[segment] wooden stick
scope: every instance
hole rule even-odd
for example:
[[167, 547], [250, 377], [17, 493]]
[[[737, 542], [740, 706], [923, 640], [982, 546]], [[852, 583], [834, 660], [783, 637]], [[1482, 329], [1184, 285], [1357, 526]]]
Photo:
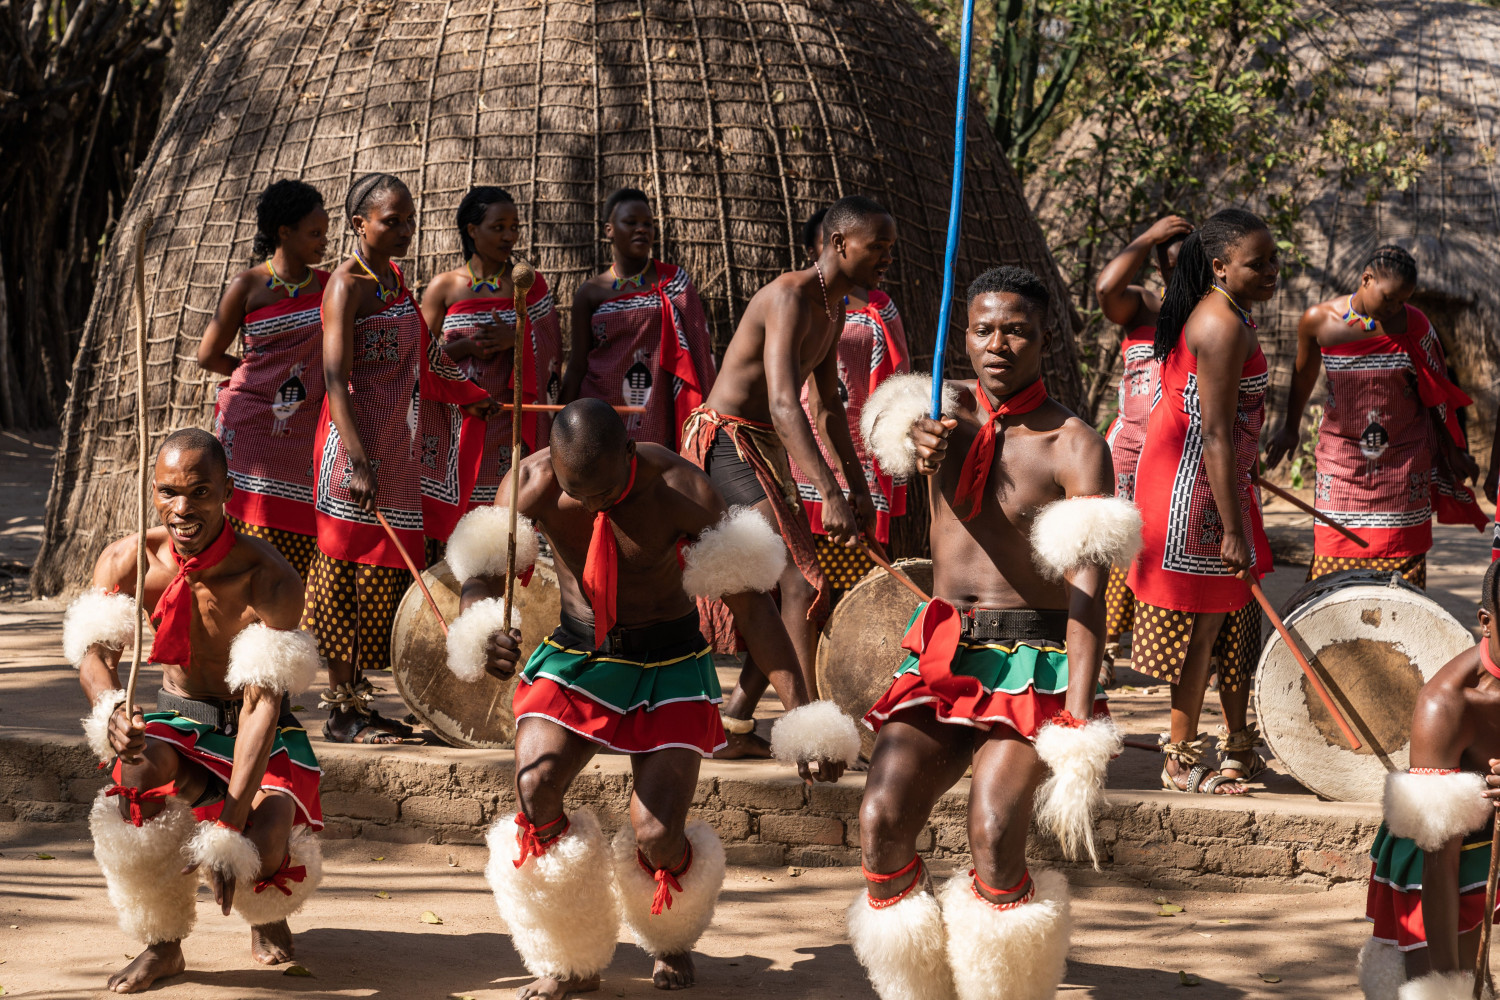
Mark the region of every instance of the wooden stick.
[[[530, 264], [518, 257], [513, 257], [511, 278], [517, 318], [513, 351], [513, 412], [525, 413], [523, 398], [523, 347], [528, 336], [529, 316], [526, 299], [536, 274]], [[509, 477], [510, 483], [507, 569], [503, 603], [503, 620], [508, 633], [512, 622], [518, 524], [519, 486], [519, 465], [521, 458], [522, 434], [522, 418], [512, 417], [512, 428]]]
[[1159, 744], [1143, 742], [1126, 739], [1122, 741], [1125, 747], [1149, 751], [1155, 753], [1160, 753], [1162, 748]]
[[[558, 412], [565, 408], [564, 404], [525, 404], [520, 407], [523, 413], [537, 412], [542, 413], [553, 413]], [[612, 408], [619, 414], [644, 414], [647, 408], [643, 406], [629, 406], [617, 405]], [[500, 403], [499, 408], [504, 411], [514, 411], [515, 405], [511, 403]]]
[[924, 592], [914, 581], [890, 562], [879, 543], [874, 539], [861, 537], [861, 541], [869, 558], [924, 602], [930, 601], [931, 597]]
[[1485, 909], [1481, 926], [1474, 978], [1472, 1000], [1479, 1000], [1490, 983], [1489, 951], [1497, 892], [1497, 883], [1500, 879], [1500, 816], [1493, 828], [1490, 848], [1491, 852], [1485, 898]]
[[448, 630], [448, 623], [437, 606], [422, 576], [422, 571], [417, 567], [391, 525], [378, 507], [375, 511], [375, 516], [390, 538], [408, 568], [412, 573], [420, 590], [446, 636]]
[[1254, 479], [1257, 485], [1316, 518], [1349, 540], [1363, 548], [1368, 548], [1368, 542], [1363, 538], [1337, 521], [1320, 512], [1293, 494], [1269, 482], [1258, 475]]
[[1258, 581], [1252, 578], [1248, 582], [1253, 595], [1293, 656], [1325, 707], [1331, 714], [1352, 749], [1359, 750], [1362, 744], [1326, 690], [1322, 682], [1294, 640], [1286, 625], [1267, 599]]
[[125, 711], [127, 722], [134, 717], [136, 688], [143, 657], [143, 608], [147, 559], [147, 535], [148, 485], [147, 471], [149, 440], [149, 413], [146, 399], [148, 338], [144, 275], [146, 239], [154, 220], [149, 217], [137, 229], [135, 241], [135, 293], [137, 317], [137, 365], [138, 507], [138, 540], [136, 557], [134, 653], [125, 696]]

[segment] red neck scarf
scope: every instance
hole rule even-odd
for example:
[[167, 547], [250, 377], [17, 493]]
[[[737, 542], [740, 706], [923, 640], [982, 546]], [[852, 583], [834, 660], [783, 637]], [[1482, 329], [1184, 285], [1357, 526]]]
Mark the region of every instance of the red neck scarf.
[[1049, 398], [1042, 379], [1038, 378], [1033, 384], [992, 406], [986, 393], [976, 382], [975, 394], [986, 415], [986, 419], [964, 460], [953, 504], [955, 509], [968, 505], [968, 513], [959, 517], [966, 522], [975, 518], [981, 510], [984, 488], [990, 473], [999, 440], [1000, 430], [998, 418], [1032, 412]]
[[235, 531], [226, 518], [219, 536], [205, 550], [195, 556], [185, 559], [172, 547], [172, 556], [178, 567], [178, 571], [163, 592], [151, 617], [156, 632], [150, 654], [151, 662], [179, 665], [186, 669], [191, 668], [190, 624], [192, 617], [192, 587], [187, 575], [211, 568], [219, 563], [228, 555], [236, 540]]
[[603, 646], [616, 620], [618, 561], [618, 548], [609, 512], [629, 495], [636, 479], [636, 456], [632, 455], [629, 477], [625, 489], [612, 507], [595, 514], [593, 528], [581, 582], [582, 590], [593, 611], [596, 648]]
[[1490, 654], [1489, 649], [1489, 641], [1487, 637], [1480, 640], [1479, 647], [1482, 665], [1486, 671], [1497, 679], [1500, 679], [1500, 666], [1497, 666]]

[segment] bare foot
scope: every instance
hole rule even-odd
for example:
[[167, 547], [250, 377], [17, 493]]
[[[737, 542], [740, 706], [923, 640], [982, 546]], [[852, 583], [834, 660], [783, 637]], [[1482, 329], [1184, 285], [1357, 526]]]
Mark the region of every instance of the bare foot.
[[108, 989], [117, 993], [133, 993], [145, 991], [156, 981], [182, 973], [185, 969], [185, 962], [179, 942], [172, 941], [149, 946], [144, 950], [128, 965], [108, 980]]
[[713, 755], [714, 759], [727, 760], [750, 758], [764, 759], [772, 757], [769, 743], [753, 732], [745, 734], [726, 733], [727, 745]]
[[542, 977], [525, 986], [518, 989], [516, 994], [517, 1000], [560, 1000], [571, 993], [595, 992], [601, 986], [598, 974], [590, 977], [574, 978], [566, 980], [559, 980], [549, 977]]
[[660, 957], [655, 960], [652, 977], [653, 984], [656, 988], [664, 990], [673, 990], [691, 987], [695, 981], [695, 971], [690, 951], [679, 954]]
[[254, 960], [262, 964], [273, 965], [290, 961], [294, 955], [294, 948], [291, 931], [286, 921], [282, 920], [275, 923], [251, 927], [251, 953]]

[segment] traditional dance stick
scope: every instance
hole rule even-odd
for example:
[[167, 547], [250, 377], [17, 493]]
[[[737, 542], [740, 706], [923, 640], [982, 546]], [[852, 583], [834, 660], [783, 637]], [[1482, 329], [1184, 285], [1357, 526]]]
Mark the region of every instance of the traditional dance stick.
[[146, 367], [148, 346], [144, 275], [146, 239], [154, 220], [149, 217], [137, 229], [135, 243], [135, 294], [137, 314], [137, 329], [138, 487], [138, 535], [135, 590], [134, 655], [126, 689], [125, 708], [127, 722], [133, 718], [137, 683], [143, 656], [143, 606], [147, 560], [147, 546], [146, 542], [148, 497], [147, 465], [149, 444]]
[[1479, 1000], [1490, 983], [1489, 950], [1497, 891], [1497, 883], [1500, 879], [1500, 820], [1494, 824], [1491, 842], [1491, 852], [1486, 890], [1486, 907], [1482, 922], [1475, 970], [1472, 1000]]
[[413, 575], [420, 590], [446, 636], [448, 630], [448, 623], [439, 609], [422, 577], [422, 572], [415, 564], [382, 512], [377, 507], [375, 516], [400, 554], [407, 567]]
[[1337, 521], [1320, 512], [1288, 491], [1270, 483], [1256, 474], [1254, 483], [1319, 520], [1349, 540], [1363, 548], [1368, 548], [1368, 542], [1360, 536]]
[[954, 160], [942, 295], [934, 352], [932, 386], [931, 417], [935, 421], [941, 417], [943, 377], [946, 343], [950, 320], [962, 213], [962, 202], [966, 141], [966, 125], [974, 1], [964, 0], [961, 35], [959, 77], [957, 87]]
[[1266, 597], [1257, 580], [1251, 578], [1248, 582], [1253, 595], [1293, 656], [1325, 707], [1331, 714], [1352, 749], [1358, 750], [1362, 744], [1326, 690], [1322, 682], [1294, 640], [1286, 625]]
[[870, 559], [924, 602], [928, 602], [932, 599], [908, 576], [890, 562], [877, 540], [861, 537], [860, 541]]
[[[525, 404], [520, 407], [523, 413], [532, 412], [542, 412], [551, 413], [558, 412], [566, 407], [562, 404]], [[617, 405], [612, 407], [618, 414], [642, 414], [646, 412], [646, 406], [633, 406]], [[509, 403], [499, 403], [499, 409], [512, 412], [515, 408], [515, 404]]]
[[[529, 318], [526, 297], [536, 278], [533, 268], [523, 259], [513, 258], [512, 269], [513, 297], [516, 304], [516, 322], [515, 345], [513, 349], [513, 401], [512, 412], [524, 413], [523, 396], [523, 346], [528, 334]], [[521, 436], [522, 420], [513, 416], [509, 473], [510, 484], [507, 570], [503, 603], [503, 620], [508, 631], [512, 620], [518, 522], [519, 488], [519, 464], [521, 456]]]

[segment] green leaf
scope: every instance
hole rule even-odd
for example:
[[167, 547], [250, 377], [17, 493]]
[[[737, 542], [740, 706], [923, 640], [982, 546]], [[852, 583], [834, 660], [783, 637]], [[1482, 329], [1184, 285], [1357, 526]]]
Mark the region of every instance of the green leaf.
[[1155, 904], [1159, 907], [1158, 916], [1169, 917], [1174, 916], [1179, 913], [1184, 912], [1184, 908], [1178, 905], [1171, 903], [1165, 896], [1160, 896], [1155, 899]]
[[294, 964], [289, 966], [283, 971], [283, 975], [287, 976], [309, 978], [315, 978], [311, 972], [305, 967], [299, 964]]
[[1180, 985], [1186, 987], [1195, 987], [1200, 985], [1200, 978], [1196, 975], [1179, 969], [1178, 974]]
[[391, 898], [389, 892], [384, 890], [380, 890], [375, 893], [375, 897], [383, 899], [387, 899]]
[[54, 856], [48, 853], [42, 853], [40, 852], [35, 855], [36, 860], [55, 860]]

